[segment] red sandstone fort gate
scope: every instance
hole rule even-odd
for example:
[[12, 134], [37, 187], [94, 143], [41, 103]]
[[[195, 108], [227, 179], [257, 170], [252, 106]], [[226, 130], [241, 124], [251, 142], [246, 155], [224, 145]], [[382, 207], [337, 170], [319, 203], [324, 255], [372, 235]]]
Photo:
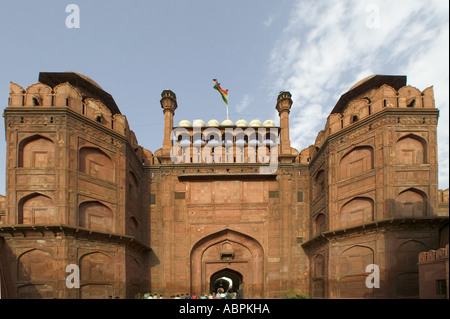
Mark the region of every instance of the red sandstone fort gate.
[[[441, 255], [448, 242], [448, 190], [438, 190], [437, 124], [440, 111], [435, 108], [433, 87], [421, 91], [407, 84], [406, 76], [373, 75], [359, 82], [338, 100], [313, 145], [299, 151], [291, 146], [289, 116], [293, 101], [290, 92], [281, 91], [276, 100], [279, 126], [272, 120], [204, 121], [198, 118], [192, 123], [185, 119], [174, 125], [174, 118], [178, 103], [174, 91], [163, 90], [160, 102], [164, 117], [162, 147], [153, 152], [142, 147], [111, 95], [86, 76], [72, 72], [52, 73], [39, 74], [39, 82], [25, 88], [11, 82], [7, 107], [4, 111], [6, 147], [6, 197], [0, 196], [0, 268], [3, 296], [10, 298], [105, 298], [109, 295], [133, 299], [138, 293], [152, 292], [167, 296], [184, 292], [203, 294], [221, 285], [220, 277], [232, 281], [234, 289], [242, 285], [244, 298], [280, 298], [292, 290], [318, 298], [419, 298], [418, 255], [431, 250], [420, 266], [428, 268]], [[81, 289], [75, 291], [64, 284], [67, 264], [79, 264]], [[380, 289], [366, 289], [367, 263], [380, 266]], [[174, 163], [171, 154], [177, 140], [182, 147], [183, 161]], [[272, 173], [262, 172], [268, 157], [279, 169]], [[223, 152], [215, 152], [213, 162], [198, 155], [211, 153], [218, 144]], [[256, 156], [254, 149], [265, 150], [262, 157]], [[442, 288], [445, 277], [435, 278]]]
[[228, 271], [240, 276], [243, 291], [243, 295], [247, 298], [260, 298], [264, 297], [264, 254], [262, 246], [253, 238], [244, 234], [228, 229], [210, 235], [205, 237], [196, 243], [192, 249], [191, 254], [191, 291], [197, 293], [208, 293], [210, 289], [211, 279], [215, 274]]

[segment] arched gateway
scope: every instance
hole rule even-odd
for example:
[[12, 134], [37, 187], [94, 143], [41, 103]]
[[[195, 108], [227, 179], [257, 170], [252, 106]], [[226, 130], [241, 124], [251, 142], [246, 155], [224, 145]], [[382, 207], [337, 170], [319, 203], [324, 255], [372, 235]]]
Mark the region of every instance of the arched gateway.
[[[228, 229], [207, 236], [197, 242], [193, 247], [191, 253], [191, 292], [199, 293], [208, 293], [217, 286], [216, 280], [222, 277], [232, 278], [234, 285], [234, 290], [242, 289], [242, 293], [245, 298], [264, 298], [264, 254], [263, 249], [259, 242], [253, 238], [244, 234]], [[227, 274], [232, 274], [229, 276], [225, 276]], [[234, 275], [235, 281], [231, 275]]]

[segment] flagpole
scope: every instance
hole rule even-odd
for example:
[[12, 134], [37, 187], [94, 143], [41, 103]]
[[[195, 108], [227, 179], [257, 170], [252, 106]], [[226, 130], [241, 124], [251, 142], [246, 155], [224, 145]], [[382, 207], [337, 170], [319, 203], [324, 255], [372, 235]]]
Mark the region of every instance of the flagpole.
[[227, 118], [225, 119], [229, 120], [228, 113], [228, 104], [227, 102], [227, 106], [226, 110], [227, 114]]
[[217, 79], [213, 79], [213, 80], [215, 84], [213, 88], [215, 89], [221, 94], [222, 98], [226, 103], [227, 107], [226, 112], [227, 116], [227, 120], [229, 120], [228, 103], [228, 90], [224, 90], [220, 87], [220, 83], [218, 83]]

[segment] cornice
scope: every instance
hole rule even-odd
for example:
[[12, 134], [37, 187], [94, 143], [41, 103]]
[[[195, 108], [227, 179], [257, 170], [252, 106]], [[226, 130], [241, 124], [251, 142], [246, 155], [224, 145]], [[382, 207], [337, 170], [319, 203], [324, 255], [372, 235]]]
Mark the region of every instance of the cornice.
[[423, 228], [438, 228], [449, 222], [449, 217], [445, 216], [434, 216], [432, 217], [400, 218], [392, 218], [366, 223], [352, 227], [333, 230], [324, 232], [317, 236], [307, 241], [301, 245], [304, 249], [310, 249], [327, 243], [334, 240], [338, 240], [360, 235], [364, 236], [371, 233], [375, 233], [381, 231], [385, 231], [403, 229], [405, 230], [417, 227]]
[[434, 108], [417, 109], [399, 108], [387, 108], [383, 110], [360, 120], [359, 121], [336, 132], [328, 136], [318, 151], [309, 163], [311, 168], [317, 160], [324, 151], [329, 145], [332, 142], [343, 137], [353, 131], [355, 131], [371, 123], [384, 117], [393, 116], [402, 116], [409, 115], [422, 116], [426, 115], [439, 116], [439, 110]]
[[122, 140], [128, 143], [126, 136], [119, 133], [109, 128], [99, 124], [93, 120], [86, 117], [67, 107], [9, 107], [4, 110], [4, 115], [31, 115], [54, 114], [59, 114], [68, 115], [107, 134], [114, 135], [114, 137]]
[[0, 226], [0, 237], [7, 238], [25, 238], [29, 239], [33, 238], [52, 237], [50, 238], [72, 237], [76, 239], [83, 239], [91, 241], [97, 241], [111, 243], [115, 243], [121, 245], [125, 245], [131, 248], [141, 251], [149, 251], [152, 249], [132, 236], [105, 232], [96, 231], [85, 228], [62, 224], [56, 225], [34, 225], [14, 224], [10, 225]]

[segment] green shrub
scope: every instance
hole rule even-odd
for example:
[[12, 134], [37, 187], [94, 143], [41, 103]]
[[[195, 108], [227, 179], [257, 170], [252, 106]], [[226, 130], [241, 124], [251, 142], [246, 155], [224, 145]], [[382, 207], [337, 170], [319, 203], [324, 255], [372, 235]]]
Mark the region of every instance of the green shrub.
[[283, 296], [282, 299], [312, 299], [312, 297], [307, 295], [302, 294], [302, 292], [298, 293], [293, 289], [289, 289]]

